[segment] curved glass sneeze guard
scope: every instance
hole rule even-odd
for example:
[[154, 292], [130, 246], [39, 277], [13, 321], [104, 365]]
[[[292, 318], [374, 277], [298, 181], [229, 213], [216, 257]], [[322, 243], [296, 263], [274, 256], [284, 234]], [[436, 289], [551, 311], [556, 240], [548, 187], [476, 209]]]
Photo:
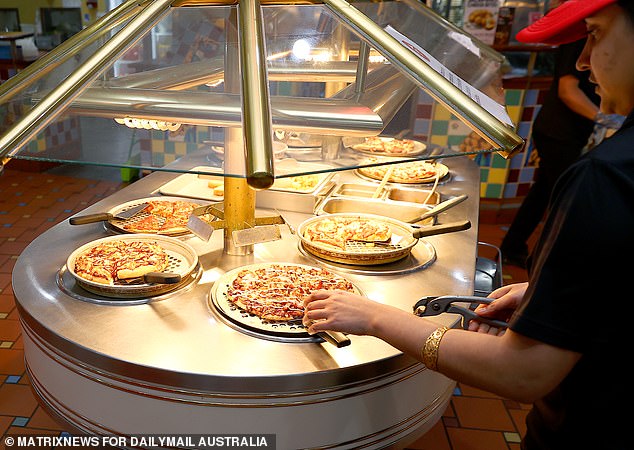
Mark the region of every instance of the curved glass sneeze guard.
[[[159, 2], [128, 2], [89, 28], [75, 41], [69, 40], [47, 55], [46, 67], [25, 70], [0, 89], [0, 156], [14, 158], [182, 172], [196, 169], [237, 177], [246, 176], [240, 83], [239, 36], [235, 19], [238, 8], [234, 5], [185, 6], [146, 8]], [[389, 53], [390, 49], [366, 34], [363, 26], [341, 17], [347, 13], [335, 3], [303, 5], [269, 4], [261, 6], [272, 124], [273, 156], [276, 177], [341, 170], [400, 161], [456, 156], [464, 154], [450, 147], [433, 144], [436, 130], [429, 118], [419, 119], [416, 113], [419, 108], [434, 112], [429, 117], [456, 114], [466, 126], [494, 145], [469, 149], [474, 153], [498, 150], [507, 154], [522, 142], [503, 118], [484, 118], [467, 102], [453, 102], [431, 83], [408, 71], [407, 60]], [[454, 27], [417, 2], [404, 1], [356, 2], [352, 6], [384, 30], [388, 25], [437, 60], [441, 67], [454, 74], [477, 94], [502, 104], [501, 73], [502, 57]], [[377, 136], [414, 140], [410, 147], [388, 154], [365, 148], [366, 137]], [[507, 128], [511, 144], [502, 149], [478, 124], [492, 122], [494, 127]], [[111, 57], [94, 64], [94, 53], [106, 49]], [[25, 121], [30, 128], [19, 137], [10, 139]], [[73, 88], [62, 94], [55, 90], [74, 80]], [[99, 130], [101, 137], [86, 136], [86, 130]], [[45, 106], [45, 114], [35, 114]]]

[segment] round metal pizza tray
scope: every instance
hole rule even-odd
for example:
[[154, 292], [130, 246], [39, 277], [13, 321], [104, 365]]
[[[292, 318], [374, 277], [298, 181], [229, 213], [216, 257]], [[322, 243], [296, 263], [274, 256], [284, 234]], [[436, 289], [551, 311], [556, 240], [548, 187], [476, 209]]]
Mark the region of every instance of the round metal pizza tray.
[[[338, 263], [357, 265], [375, 265], [392, 263], [408, 256], [419, 240], [413, 237], [413, 229], [407, 224], [396, 219], [378, 215], [357, 213], [333, 213], [310, 218], [301, 223], [297, 230], [297, 235], [301, 241], [302, 247], [311, 254], [326, 260]], [[345, 250], [324, 244], [312, 242], [304, 237], [304, 233], [307, 227], [319, 221], [338, 217], [347, 218], [372, 219], [388, 225], [392, 233], [391, 239], [388, 244], [370, 244], [362, 242], [347, 241]]]
[[298, 240], [298, 249], [301, 254], [318, 262], [319, 264], [331, 269], [346, 273], [364, 275], [401, 275], [425, 269], [430, 266], [435, 262], [437, 257], [435, 249], [430, 242], [423, 240], [419, 240], [419, 243], [411, 250], [410, 254], [394, 262], [374, 265], [351, 265], [349, 262], [343, 263], [325, 259], [317, 256], [305, 249], [302, 242]]
[[[434, 183], [437, 177], [432, 177], [424, 178], [409, 182], [405, 181], [392, 181], [388, 180], [388, 183], [391, 185], [414, 186], [419, 185], [426, 185]], [[443, 184], [449, 181], [450, 177], [450, 172], [447, 166], [440, 163], [435, 164], [440, 168], [441, 172], [438, 182], [438, 184]], [[363, 167], [354, 170], [354, 174], [367, 181], [378, 182], [383, 180], [380, 178], [375, 178], [368, 175], [363, 172]], [[407, 163], [416, 162], [410, 160], [402, 163]]]
[[[192, 203], [201, 206], [210, 204], [210, 201], [172, 196], [156, 196], [137, 199], [117, 205], [107, 212], [114, 216], [129, 209], [151, 201], [169, 201], [176, 202], [176, 201]], [[111, 229], [119, 233], [132, 233], [124, 228], [124, 224], [131, 223], [142, 220], [152, 213], [141, 211], [132, 218], [125, 220], [118, 219], [114, 217], [107, 221], [107, 226]], [[157, 235], [168, 236], [180, 236], [192, 233], [186, 227], [181, 230], [161, 232], [156, 233]]]
[[132, 242], [133, 241], [154, 242], [158, 243], [168, 255], [169, 264], [165, 272], [178, 274], [185, 280], [194, 270], [198, 264], [198, 257], [194, 248], [178, 239], [166, 236], [161, 236], [153, 234], [129, 234], [108, 237], [92, 241], [81, 246], [71, 253], [67, 259], [66, 268], [77, 284], [87, 291], [101, 296], [117, 298], [133, 298], [154, 296], [177, 289], [183, 282], [172, 284], [149, 284], [145, 283], [135, 284], [123, 284], [107, 285], [84, 279], [77, 274], [74, 269], [77, 257], [86, 251], [98, 245], [109, 242], [116, 241]]
[[[227, 299], [227, 290], [239, 272], [246, 269], [256, 269], [276, 265], [302, 267], [309, 269], [320, 269], [320, 267], [291, 263], [278, 262], [274, 263], [260, 263], [238, 267], [223, 274], [214, 284], [209, 292], [208, 305], [211, 311], [227, 325], [244, 333], [260, 338], [282, 342], [322, 342], [322, 338], [308, 334], [301, 320], [285, 321], [277, 321], [267, 320], [243, 310]], [[361, 290], [353, 284], [355, 293], [362, 294]], [[332, 271], [335, 276], [344, 277]]]
[[172, 289], [164, 293], [159, 293], [149, 296], [143, 296], [109, 297], [88, 291], [78, 283], [75, 277], [71, 274], [66, 265], [59, 270], [56, 277], [56, 283], [60, 290], [72, 298], [86, 302], [103, 305], [120, 306], [129, 306], [145, 304], [163, 301], [168, 299], [175, 295], [179, 295], [192, 289], [201, 278], [203, 273], [202, 268], [199, 263], [192, 273], [188, 276], [182, 279], [180, 283], [172, 285]]

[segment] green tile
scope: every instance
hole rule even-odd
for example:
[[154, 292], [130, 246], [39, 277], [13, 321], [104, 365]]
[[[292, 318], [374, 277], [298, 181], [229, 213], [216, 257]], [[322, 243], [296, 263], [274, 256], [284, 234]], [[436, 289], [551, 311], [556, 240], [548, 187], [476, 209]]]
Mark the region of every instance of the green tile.
[[436, 120], [432, 122], [431, 131], [432, 129], [432, 135], [447, 135], [448, 133], [448, 121], [442, 120]]
[[499, 184], [488, 184], [486, 190], [485, 197], [488, 198], [502, 198], [503, 186]]
[[481, 168], [480, 171], [480, 181], [482, 182], [486, 182], [488, 178], [489, 173], [489, 169], [487, 168]]
[[506, 168], [508, 164], [508, 160], [496, 153], [495, 152], [492, 156], [491, 165], [492, 168]]
[[521, 95], [522, 91], [520, 90], [510, 89], [505, 91], [505, 101], [507, 106], [519, 106], [521, 103]]
[[448, 146], [452, 147], [453, 146], [459, 146], [464, 140], [466, 136], [460, 135], [449, 135], [448, 138]]
[[164, 153], [169, 154], [174, 154], [175, 152], [175, 145], [173, 141], [165, 141], [164, 148]]

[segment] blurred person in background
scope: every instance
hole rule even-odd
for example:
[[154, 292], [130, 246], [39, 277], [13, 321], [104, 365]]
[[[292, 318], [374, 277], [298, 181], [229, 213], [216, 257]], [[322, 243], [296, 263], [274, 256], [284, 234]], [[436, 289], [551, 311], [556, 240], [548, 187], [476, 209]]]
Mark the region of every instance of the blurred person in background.
[[528, 282], [504, 286], [488, 295], [494, 300], [487, 306], [475, 309], [480, 316], [509, 321], [509, 327], [504, 332], [472, 320], [469, 330], [440, 327], [431, 320], [359, 295], [333, 291], [316, 291], [305, 299], [305, 323], [311, 333], [329, 330], [377, 337], [451, 379], [533, 406], [526, 419], [527, 430], [521, 444], [522, 449], [632, 449], [630, 415], [621, 412], [634, 399], [628, 362], [634, 339], [627, 323], [622, 323], [616, 308], [632, 296], [630, 279], [634, 270], [634, 39], [634, 0], [568, 0], [516, 35], [519, 41], [564, 44], [587, 36], [586, 44], [576, 64], [579, 69], [588, 71], [603, 101], [613, 106], [615, 113], [626, 117], [621, 128], [571, 165], [562, 175], [553, 188], [552, 204], [534, 252]]
[[600, 98], [595, 92], [595, 86], [589, 81], [589, 73], [577, 70], [576, 63], [585, 43], [585, 38], [575, 42], [560, 45], [555, 52], [553, 81], [533, 124], [531, 134], [534, 148], [540, 158], [534, 182], [530, 188], [510, 226], [500, 246], [504, 263], [526, 268], [526, 264], [529, 253], [528, 240], [544, 217], [553, 187], [559, 176], [580, 156], [590, 137], [598, 114]]

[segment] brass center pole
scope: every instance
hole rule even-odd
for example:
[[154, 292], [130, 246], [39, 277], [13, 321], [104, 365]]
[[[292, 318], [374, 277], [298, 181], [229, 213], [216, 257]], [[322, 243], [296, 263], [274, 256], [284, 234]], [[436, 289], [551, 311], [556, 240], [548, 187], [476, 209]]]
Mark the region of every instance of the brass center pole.
[[[224, 253], [231, 255], [247, 255], [253, 253], [254, 245], [240, 246], [235, 246], [232, 237], [232, 232], [255, 226], [255, 191], [248, 186], [246, 177], [240, 178], [225, 176], [224, 181], [225, 190], [224, 197], [225, 226], [224, 233]], [[240, 73], [237, 25], [237, 8], [233, 8], [227, 23], [227, 41], [225, 68], [225, 93], [240, 94]], [[242, 128], [238, 127], [226, 127], [225, 132], [225, 173], [233, 174], [246, 172], [244, 142]]]

